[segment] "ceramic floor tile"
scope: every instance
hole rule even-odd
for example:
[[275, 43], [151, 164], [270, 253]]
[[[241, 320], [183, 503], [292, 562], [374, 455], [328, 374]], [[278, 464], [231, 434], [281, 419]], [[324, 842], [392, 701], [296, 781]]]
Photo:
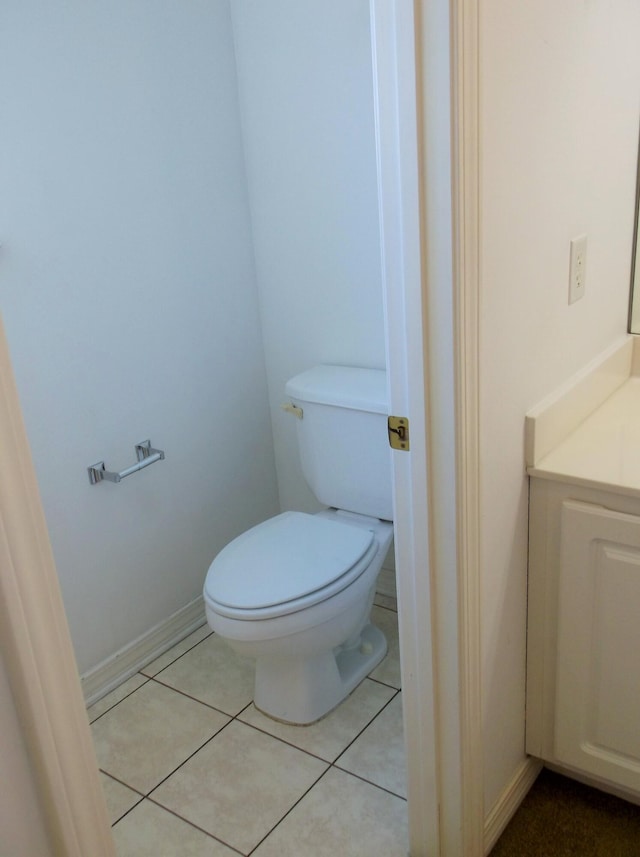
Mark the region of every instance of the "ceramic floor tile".
[[104, 793], [110, 820], [113, 825], [120, 818], [137, 803], [142, 800], [142, 796], [100, 771], [100, 778]]
[[256, 730], [238, 721], [234, 721], [152, 793], [153, 799], [244, 853], [249, 853], [327, 768], [325, 763]]
[[237, 853], [219, 842], [148, 800], [145, 800], [114, 826], [112, 831], [118, 857], [234, 857], [237, 857]]
[[396, 598], [379, 593], [376, 593], [374, 599], [374, 604], [381, 607], [392, 610], [397, 613], [397, 600]]
[[338, 756], [391, 698], [395, 691], [388, 687], [366, 679], [346, 700], [328, 715], [318, 722], [308, 726], [291, 726], [272, 720], [260, 712], [252, 705], [240, 715], [239, 719], [320, 757], [328, 761], [334, 761]]
[[168, 666], [212, 633], [213, 632], [206, 623], [140, 670], [140, 673], [152, 677]]
[[396, 688], [401, 688], [400, 667], [400, 656], [398, 638], [398, 620], [397, 613], [381, 607], [374, 606], [371, 615], [372, 622], [384, 633], [388, 643], [388, 651], [383, 661], [371, 672], [370, 677]]
[[213, 634], [157, 675], [157, 680], [177, 689], [230, 715], [235, 715], [250, 703], [253, 697], [254, 681], [254, 659], [239, 657], [217, 634]]
[[339, 857], [406, 857], [408, 850], [408, 838], [406, 801], [341, 771], [331, 768], [253, 853], [253, 857]]
[[86, 710], [91, 723], [138, 688], [145, 684], [148, 679], [138, 674], [135, 674], [112, 691], [103, 697]]
[[403, 732], [401, 694], [398, 694], [336, 762], [339, 767], [345, 769], [401, 796], [406, 798], [406, 768]]
[[99, 765], [101, 769], [141, 792], [148, 792], [229, 721], [225, 715], [158, 684], [151, 680], [93, 723], [91, 727]]

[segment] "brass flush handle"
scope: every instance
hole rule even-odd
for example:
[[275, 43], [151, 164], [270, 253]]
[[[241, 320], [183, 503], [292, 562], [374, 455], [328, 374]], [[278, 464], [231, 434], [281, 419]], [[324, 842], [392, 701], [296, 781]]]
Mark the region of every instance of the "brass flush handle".
[[301, 419], [303, 418], [303, 409], [295, 404], [289, 402], [281, 405], [282, 410], [288, 413], [293, 414], [296, 418]]

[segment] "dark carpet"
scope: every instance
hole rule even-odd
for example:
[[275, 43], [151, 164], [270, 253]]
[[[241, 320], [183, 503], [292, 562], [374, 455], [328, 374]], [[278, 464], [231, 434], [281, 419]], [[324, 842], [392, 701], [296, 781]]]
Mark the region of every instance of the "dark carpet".
[[544, 768], [529, 793], [491, 852], [491, 857], [640, 857], [640, 807], [586, 786], [550, 771]]

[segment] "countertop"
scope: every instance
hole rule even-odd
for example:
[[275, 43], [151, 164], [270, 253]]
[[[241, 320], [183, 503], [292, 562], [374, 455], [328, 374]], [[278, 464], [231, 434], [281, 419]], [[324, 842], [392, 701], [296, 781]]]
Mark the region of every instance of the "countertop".
[[626, 381], [550, 452], [533, 465], [527, 468], [527, 473], [531, 476], [596, 488], [605, 489], [640, 497], [640, 377], [631, 374]]

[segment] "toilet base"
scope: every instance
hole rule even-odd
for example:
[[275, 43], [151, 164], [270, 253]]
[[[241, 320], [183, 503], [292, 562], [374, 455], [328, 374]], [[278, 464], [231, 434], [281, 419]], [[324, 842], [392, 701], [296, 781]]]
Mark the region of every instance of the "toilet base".
[[363, 629], [358, 640], [339, 647], [335, 650], [303, 657], [258, 658], [256, 664], [254, 705], [262, 712], [273, 719], [294, 725], [308, 725], [319, 720], [335, 708], [381, 662], [387, 651], [387, 642], [382, 632], [369, 622]]

